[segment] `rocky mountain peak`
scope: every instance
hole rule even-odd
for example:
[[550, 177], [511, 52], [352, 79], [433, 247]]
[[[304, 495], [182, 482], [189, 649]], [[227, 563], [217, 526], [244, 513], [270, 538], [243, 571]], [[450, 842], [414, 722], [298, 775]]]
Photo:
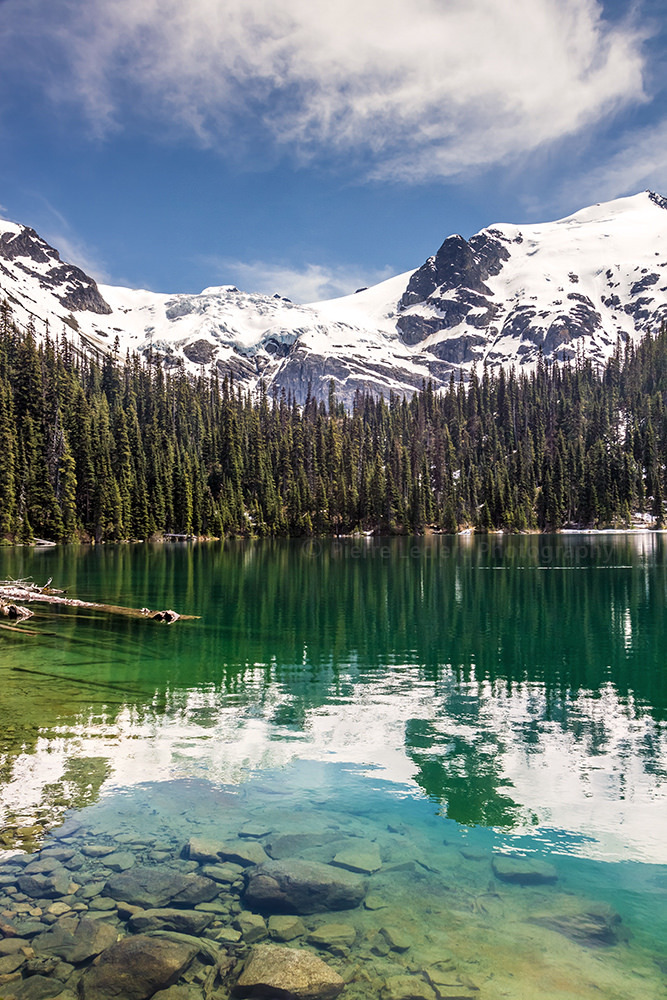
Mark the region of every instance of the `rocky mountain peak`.
[[467, 373], [473, 365], [532, 367], [539, 359], [565, 361], [580, 357], [603, 362], [620, 342], [635, 340], [667, 319], [667, 198], [646, 191], [632, 197], [595, 205], [555, 222], [523, 225], [497, 224], [467, 238], [457, 234], [445, 238], [437, 252], [415, 270], [339, 299], [302, 306], [277, 297], [243, 292], [232, 286], [211, 286], [199, 294], [162, 294], [98, 284], [81, 269], [69, 264], [33, 230], [13, 223], [0, 223], [0, 298], [7, 297], [19, 322], [48, 320], [50, 330], [65, 327], [78, 346], [111, 351], [118, 336], [121, 354], [133, 350], [167, 367], [179, 365], [193, 372], [212, 366], [250, 390], [262, 380], [268, 389], [285, 390], [303, 403], [308, 394], [326, 398], [333, 378], [340, 399], [351, 404], [357, 391], [407, 394], [429, 379], [437, 386], [446, 386], [453, 371]]
[[108, 315], [113, 311], [100, 293], [96, 281], [78, 267], [62, 261], [59, 252], [40, 237], [34, 229], [24, 226], [10, 228], [0, 235], [0, 258], [13, 263], [15, 268], [27, 274], [36, 276], [42, 289], [52, 292], [61, 305], [71, 311], [88, 311], [102, 315]]

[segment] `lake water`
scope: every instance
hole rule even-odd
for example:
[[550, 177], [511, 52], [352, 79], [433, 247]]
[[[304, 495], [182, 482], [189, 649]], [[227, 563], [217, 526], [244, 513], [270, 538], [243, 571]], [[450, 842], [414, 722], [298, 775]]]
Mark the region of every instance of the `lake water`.
[[[304, 916], [306, 933], [333, 919], [355, 928], [354, 943], [326, 950], [302, 936], [291, 944], [313, 949], [350, 981], [342, 997], [410, 996], [397, 977], [410, 977], [426, 997], [531, 1000], [667, 997], [667, 543], [661, 534], [589, 535], [246, 542], [0, 550], [0, 577], [47, 579], [82, 600], [164, 609], [201, 617], [169, 626], [86, 610], [55, 615], [38, 607], [25, 635], [0, 630], [0, 807], [6, 849], [48, 847], [64, 819], [80, 828], [67, 842], [126, 843], [150, 864], [170, 863], [193, 835], [225, 842], [245, 832], [279, 856], [281, 851], [326, 863], [352, 849], [376, 856], [365, 904], [341, 913]], [[377, 932], [389, 926], [405, 935], [398, 948]]]

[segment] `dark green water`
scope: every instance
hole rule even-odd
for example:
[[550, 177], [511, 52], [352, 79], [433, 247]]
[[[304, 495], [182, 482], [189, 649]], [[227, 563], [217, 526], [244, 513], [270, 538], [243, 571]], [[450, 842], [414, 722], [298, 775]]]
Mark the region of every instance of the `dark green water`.
[[[379, 846], [384, 868], [373, 877], [414, 939], [411, 962], [446, 947], [484, 998], [657, 997], [665, 993], [667, 922], [667, 541], [659, 534], [590, 536], [240, 543], [0, 551], [0, 577], [48, 579], [80, 599], [200, 615], [169, 627], [87, 611], [37, 615], [27, 624], [38, 636], [0, 632], [0, 698], [4, 720], [0, 797], [5, 829], [57, 821], [65, 808], [79, 808], [100, 834], [123, 823], [188, 833], [232, 832], [262, 816], [287, 831], [335, 824]], [[533, 921], [549, 914], [588, 912], [605, 904], [618, 913], [631, 936], [601, 950]], [[491, 852], [523, 852], [556, 864], [556, 886], [516, 887], [494, 878]], [[418, 864], [419, 886], [390, 871], [403, 861]], [[224, 791], [239, 804], [233, 820], [219, 802]]]

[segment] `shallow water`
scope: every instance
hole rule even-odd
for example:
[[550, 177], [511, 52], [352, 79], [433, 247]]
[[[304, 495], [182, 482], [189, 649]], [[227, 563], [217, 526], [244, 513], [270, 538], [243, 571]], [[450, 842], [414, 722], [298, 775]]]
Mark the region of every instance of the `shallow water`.
[[[73, 840], [130, 843], [139, 860], [156, 864], [155, 841], [172, 862], [191, 836], [231, 839], [250, 824], [268, 827], [260, 844], [296, 832], [313, 835], [297, 849], [302, 856], [330, 863], [333, 847], [375, 844], [382, 866], [369, 876], [370, 903], [335, 917], [355, 927], [357, 938], [346, 955], [317, 952], [351, 979], [344, 996], [377, 996], [391, 977], [405, 972], [422, 983], [424, 971], [444, 960], [456, 987], [438, 995], [488, 998], [655, 997], [665, 995], [667, 923], [667, 645], [665, 540], [658, 534], [542, 537], [238, 543], [0, 551], [0, 577], [49, 579], [80, 599], [175, 610], [202, 616], [170, 627], [93, 612], [40, 613], [26, 625], [39, 635], [0, 634], [3, 734], [0, 797], [7, 846], [36, 843], [74, 809], [81, 828]], [[493, 858], [508, 853], [543, 859], [555, 866], [557, 881], [531, 885], [503, 882]], [[602, 945], [572, 934], [573, 915], [596, 913], [614, 941]], [[379, 927], [402, 927], [410, 943], [400, 952], [372, 944]], [[311, 930], [328, 918], [309, 916]]]

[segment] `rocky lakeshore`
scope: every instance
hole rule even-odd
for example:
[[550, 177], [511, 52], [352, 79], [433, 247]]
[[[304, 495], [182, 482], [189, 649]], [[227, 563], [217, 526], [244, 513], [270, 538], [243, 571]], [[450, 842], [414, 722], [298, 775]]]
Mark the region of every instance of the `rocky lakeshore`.
[[[147, 832], [146, 823], [124, 822], [111, 829], [85, 821], [85, 813], [70, 817], [36, 854], [15, 853], [0, 863], [0, 999], [5, 1000], [224, 1000], [236, 997], [270, 997], [285, 1000], [331, 1000], [342, 993], [346, 1000], [494, 1000], [504, 995], [515, 951], [535, 953], [532, 979], [544, 978], [544, 997], [559, 996], [548, 987], [557, 973], [539, 953], [541, 941], [559, 942], [558, 961], [573, 968], [625, 948], [621, 919], [608, 905], [584, 902], [563, 886], [556, 866], [543, 858], [508, 856], [463, 842], [442, 842], [430, 853], [406, 827], [388, 822], [380, 829], [362, 817], [348, 818], [315, 809], [288, 828], [279, 810], [260, 813], [227, 812], [220, 836], [198, 816], [181, 818], [180, 827]], [[600, 973], [590, 990], [605, 988], [605, 977]], [[180, 831], [196, 827], [186, 839]]]

